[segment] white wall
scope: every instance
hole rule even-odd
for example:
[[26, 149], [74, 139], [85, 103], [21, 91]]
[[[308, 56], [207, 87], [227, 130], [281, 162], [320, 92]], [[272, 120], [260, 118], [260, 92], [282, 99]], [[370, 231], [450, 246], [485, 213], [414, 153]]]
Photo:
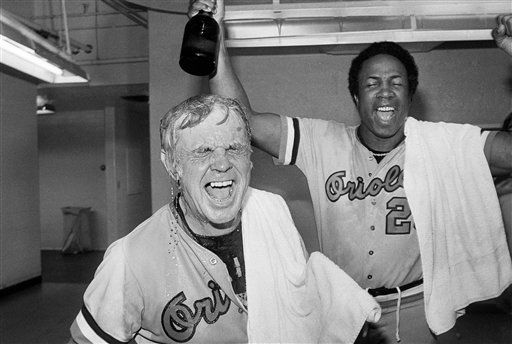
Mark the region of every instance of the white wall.
[[89, 249], [102, 250], [115, 240], [131, 231], [151, 214], [150, 198], [148, 104], [119, 101], [117, 106], [109, 106], [102, 110], [94, 110], [58, 111], [52, 115], [38, 117], [41, 209], [41, 221], [42, 249], [61, 249], [65, 237], [62, 207], [93, 207], [89, 218], [91, 245]]
[[[511, 59], [497, 49], [479, 43], [479, 48], [471, 48], [472, 43], [465, 43], [466, 49], [450, 49], [414, 54], [420, 70], [420, 85], [412, 111], [418, 118], [436, 121], [470, 122], [475, 124], [488, 123], [500, 123], [511, 107], [511, 96], [510, 81], [512, 77]], [[352, 55], [295, 54], [273, 53], [261, 55], [254, 52], [238, 51], [233, 59], [236, 70], [250, 97], [252, 105], [256, 110], [276, 112], [287, 115], [334, 119], [354, 124], [359, 122], [347, 89], [347, 77]], [[184, 16], [153, 12], [149, 12], [150, 66], [152, 176], [153, 204], [154, 210], [168, 200], [167, 189], [168, 179], [162, 169], [157, 153], [159, 149], [158, 122], [164, 112], [172, 106], [200, 91], [202, 85], [198, 78], [186, 75], [178, 66], [181, 37], [186, 20]], [[315, 228], [308, 189], [304, 176], [294, 167], [274, 167], [269, 156], [257, 151], [253, 156], [254, 166], [251, 185], [282, 194], [287, 201], [297, 226], [301, 232], [309, 249], [316, 249]]]
[[[69, 205], [92, 206], [94, 210], [91, 223], [93, 247], [104, 249], [109, 242], [102, 228], [105, 215], [105, 181], [98, 162], [104, 163], [105, 134], [101, 143], [94, 142], [102, 129], [104, 118], [99, 119], [96, 110], [101, 109], [102, 116], [106, 101], [114, 103], [122, 91], [126, 95], [141, 88], [147, 89], [148, 74], [146, 29], [135, 24], [121, 14], [98, 16], [88, 14], [86, 19], [103, 21], [101, 29], [97, 32], [87, 23], [77, 21], [73, 22], [74, 33], [80, 33], [84, 43], [91, 43], [94, 47], [94, 55], [76, 56], [94, 80], [91, 84], [107, 86], [96, 93], [83, 93], [84, 97], [70, 98], [66, 86], [56, 87], [55, 94], [64, 94], [67, 104], [61, 103], [55, 105], [62, 110], [48, 124], [49, 133], [42, 132], [42, 140], [48, 144], [41, 158], [43, 184], [39, 185], [38, 120], [36, 116], [36, 92], [43, 87], [34, 80], [28, 81], [24, 76], [0, 66], [0, 289], [41, 275], [40, 248], [62, 248], [63, 216], [60, 207]], [[61, 1], [2, 0], [1, 8], [30, 19], [48, 17], [46, 12], [36, 10], [49, 4], [59, 9]], [[142, 205], [129, 199], [127, 212], [130, 216], [129, 224], [142, 221], [149, 213], [149, 171], [144, 170], [140, 177], [144, 179], [145, 199]], [[95, 0], [86, 0], [78, 2], [67, 2], [68, 8], [81, 14], [85, 7], [94, 14], [98, 5], [104, 9], [107, 5]], [[79, 183], [89, 194], [77, 197], [76, 190]], [[148, 152], [144, 151], [142, 164], [149, 165]], [[98, 193], [92, 186], [101, 183], [103, 194]], [[55, 29], [54, 23], [49, 23], [48, 28]], [[120, 234], [115, 227], [114, 238]], [[40, 185], [42, 192], [40, 213]], [[62, 174], [68, 168], [71, 174]], [[118, 88], [115, 84], [128, 86]], [[58, 123], [60, 113], [62, 122]], [[112, 94], [112, 89], [119, 93]], [[91, 89], [89, 84], [85, 89]], [[69, 117], [63, 118], [66, 113]]]
[[115, 240], [129, 233], [144, 220], [151, 215], [151, 193], [150, 170], [149, 129], [148, 104], [119, 100], [115, 109], [116, 123], [114, 153], [115, 157], [116, 187], [115, 193], [116, 197], [116, 225]]
[[0, 72], [0, 289], [22, 282], [41, 275], [39, 210], [38, 169], [37, 148], [37, 128], [35, 115], [36, 105], [36, 87], [33, 83]]
[[149, 11], [149, 49], [150, 53], [149, 70], [150, 80], [149, 84], [150, 104], [150, 131], [152, 210], [155, 211], [169, 201], [169, 178], [160, 160], [160, 148], [159, 123], [162, 116], [174, 105], [199, 91], [200, 87], [194, 79], [189, 77], [179, 69], [178, 62], [183, 30], [187, 20], [186, 16], [170, 15], [165, 13]]
[[76, 207], [93, 207], [90, 216], [90, 226], [91, 248], [96, 249], [104, 248], [107, 241], [105, 178], [105, 172], [100, 169], [105, 162], [105, 143], [104, 110], [89, 111], [59, 112], [52, 115], [38, 116], [39, 148], [41, 229], [42, 233], [41, 249], [61, 249], [65, 238], [63, 214], [61, 208], [69, 206]]

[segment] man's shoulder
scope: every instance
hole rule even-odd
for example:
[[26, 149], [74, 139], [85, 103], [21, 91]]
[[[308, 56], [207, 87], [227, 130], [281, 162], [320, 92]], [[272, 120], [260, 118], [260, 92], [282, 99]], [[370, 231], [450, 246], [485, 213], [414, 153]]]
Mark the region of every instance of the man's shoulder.
[[129, 233], [121, 239], [125, 248], [126, 249], [132, 251], [142, 247], [143, 249], [147, 249], [147, 245], [155, 244], [168, 236], [170, 219], [171, 214], [168, 203], [164, 206], [163, 206]]
[[322, 118], [304, 117], [292, 117], [295, 118], [301, 122], [305, 122], [310, 123], [317, 125], [323, 125], [345, 127], [350, 127], [352, 126], [348, 124], [337, 120], [331, 119]]
[[302, 118], [297, 118], [300, 128], [301, 133], [309, 133], [313, 135], [316, 139], [321, 138], [339, 137], [340, 135], [344, 135], [354, 133], [358, 125], [350, 125], [346, 123], [331, 119], [309, 118], [304, 117]]

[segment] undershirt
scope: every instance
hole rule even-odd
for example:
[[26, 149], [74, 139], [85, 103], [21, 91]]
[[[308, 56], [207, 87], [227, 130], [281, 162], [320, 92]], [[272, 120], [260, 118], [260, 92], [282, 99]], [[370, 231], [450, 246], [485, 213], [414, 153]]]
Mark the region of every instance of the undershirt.
[[227, 234], [216, 236], [205, 236], [194, 233], [190, 228], [186, 221], [182, 210], [179, 204], [179, 197], [182, 195], [177, 195], [174, 204], [177, 211], [183, 223], [192, 236], [200, 245], [214, 253], [224, 262], [226, 266], [231, 279], [232, 286], [234, 291], [247, 309], [247, 302], [244, 258], [243, 249], [242, 226], [241, 221], [238, 225], [235, 230]]

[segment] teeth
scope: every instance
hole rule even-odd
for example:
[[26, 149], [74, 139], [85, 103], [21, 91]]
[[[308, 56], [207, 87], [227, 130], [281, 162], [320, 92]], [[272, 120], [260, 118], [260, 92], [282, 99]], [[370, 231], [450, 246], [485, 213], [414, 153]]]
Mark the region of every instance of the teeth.
[[377, 110], [380, 111], [386, 112], [389, 111], [394, 111], [394, 107], [384, 106], [380, 107], [378, 107]]
[[234, 183], [233, 182], [232, 180], [228, 181], [216, 182], [212, 182], [211, 181], [210, 186], [214, 188], [218, 188], [230, 186]]
[[232, 195], [235, 190], [233, 189], [234, 182], [232, 179], [227, 181], [217, 181], [211, 182], [207, 184], [205, 190], [212, 200], [216, 202], [224, 202], [228, 200]]

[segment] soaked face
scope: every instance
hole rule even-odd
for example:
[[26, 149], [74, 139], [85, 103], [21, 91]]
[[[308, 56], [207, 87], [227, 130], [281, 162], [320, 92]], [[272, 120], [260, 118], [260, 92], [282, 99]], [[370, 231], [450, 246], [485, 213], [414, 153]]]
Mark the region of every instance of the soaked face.
[[[408, 90], [408, 85], [407, 72], [404, 65], [397, 59], [393, 56], [380, 54], [373, 57], [364, 62], [359, 75], [359, 96], [356, 102], [361, 119], [360, 134], [368, 144], [386, 141], [398, 142], [402, 140], [403, 136], [404, 123], [408, 115], [411, 101]], [[377, 150], [378, 147], [371, 147]]]
[[225, 110], [215, 107], [213, 111], [203, 122], [192, 128], [188, 128], [178, 131], [178, 138], [176, 150], [178, 158], [177, 170], [182, 183], [183, 197], [187, 210], [194, 218], [217, 227], [231, 222], [236, 219], [242, 206], [242, 202], [250, 180], [250, 172], [252, 165], [250, 158], [250, 143], [245, 134], [245, 128], [241, 118], [233, 114], [226, 118]]

